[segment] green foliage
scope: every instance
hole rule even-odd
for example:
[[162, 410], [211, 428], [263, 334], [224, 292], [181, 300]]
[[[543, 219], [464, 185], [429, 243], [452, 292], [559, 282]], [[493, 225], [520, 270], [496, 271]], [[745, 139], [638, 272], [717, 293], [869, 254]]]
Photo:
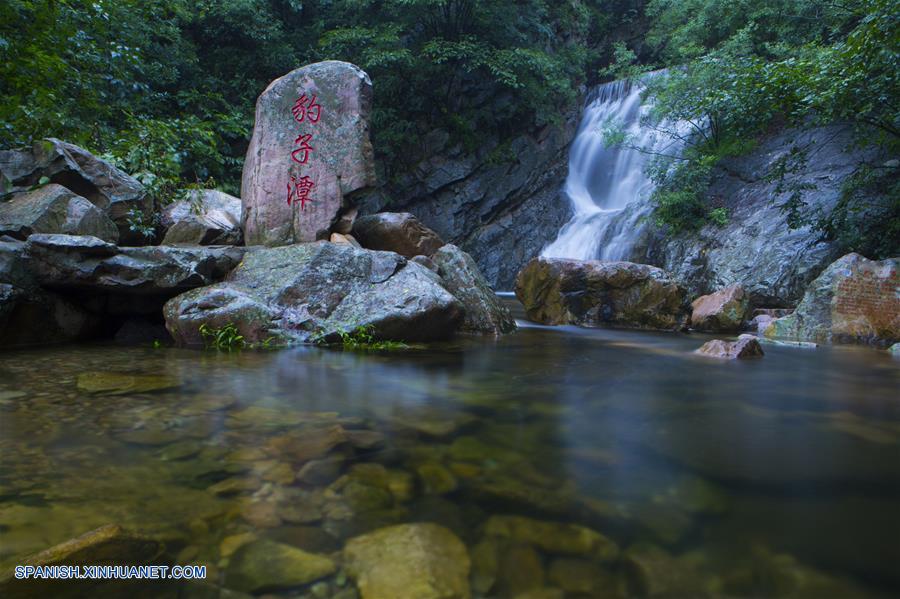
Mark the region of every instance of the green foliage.
[[318, 56], [353, 61], [369, 73], [376, 87], [372, 134], [387, 177], [421, 158], [420, 137], [436, 127], [451, 134], [451, 143], [460, 143], [470, 152], [483, 142], [485, 134], [494, 134], [502, 138], [525, 127], [558, 121], [564, 111], [575, 99], [575, 83], [582, 78], [588, 53], [575, 43], [559, 43], [555, 36], [560, 28], [573, 28], [573, 7], [542, 0], [519, 2], [512, 0], [396, 0], [385, 2], [355, 2], [351, 11], [343, 1], [334, 4], [343, 7], [334, 17], [340, 26], [324, 31], [319, 39]]
[[[361, 325], [350, 331], [339, 331], [339, 344], [343, 349], [357, 351], [389, 351], [404, 350], [410, 347], [406, 344], [399, 341], [385, 340], [378, 339], [375, 334], [373, 325]], [[322, 345], [327, 345], [328, 343], [323, 335], [320, 335], [314, 339], [315, 343]]]
[[205, 347], [223, 351], [229, 351], [246, 348], [247, 344], [235, 325], [233, 323], [229, 323], [219, 328], [213, 328], [204, 323], [200, 325], [199, 331], [204, 341]]
[[896, 257], [900, 252], [900, 174], [897, 161], [895, 160], [883, 165], [862, 167], [853, 174], [844, 185], [838, 204], [831, 212], [819, 215], [813, 223], [829, 239], [835, 242], [843, 252], [857, 252], [874, 259]]
[[159, 214], [155, 214], [145, 215], [143, 211], [139, 209], [133, 208], [127, 212], [127, 224], [132, 232], [138, 233], [148, 240], [152, 240], [155, 236], [160, 223]]
[[[762, 3], [749, 0], [650, 0], [647, 12], [654, 19], [647, 38], [660, 60], [675, 65], [666, 74], [648, 79], [645, 97], [653, 107], [646, 124], [684, 149], [678, 157], [665, 156], [651, 164], [651, 175], [658, 186], [653, 198], [657, 205], [656, 221], [680, 232], [709, 222], [723, 223], [728, 213], [710, 205], [706, 193], [711, 171], [723, 158], [743, 154], [772, 127], [792, 126], [799, 127], [848, 121], [857, 127], [859, 144], [877, 144], [890, 156], [900, 150], [900, 114], [896, 100], [900, 95], [900, 18], [895, 0], [856, 0], [846, 3], [823, 3], [810, 0], [774, 0]], [[891, 214], [891, 202], [877, 209], [861, 207], [863, 189], [873, 189], [863, 174], [853, 180], [833, 216], [810, 215], [802, 203], [802, 193], [809, 189], [784, 184], [787, 170], [801, 168], [793, 155], [775, 163], [769, 179], [779, 182], [777, 192], [788, 196], [783, 205], [792, 227], [811, 224], [833, 239], [843, 238], [845, 247], [872, 246], [862, 231], [873, 224], [874, 214]], [[634, 61], [623, 49], [620, 62]]]
[[213, 328], [205, 323], [200, 325], [199, 331], [204, 341], [204, 344], [207, 349], [215, 349], [221, 351], [230, 351], [242, 349], [273, 349], [282, 345], [281, 340], [275, 336], [271, 336], [259, 342], [252, 343], [248, 343], [233, 323], [229, 323], [219, 328]]
[[[658, 226], [668, 226], [674, 234], [696, 230], [711, 221], [721, 225], [727, 223], [727, 213], [721, 209], [711, 210], [705, 200], [705, 194], [710, 182], [716, 158], [709, 156], [701, 155], [694, 158], [680, 158], [676, 160], [666, 156], [657, 156], [650, 164], [648, 169], [651, 178], [657, 185], [651, 197], [651, 201], [655, 206], [653, 217]], [[697, 152], [689, 147], [685, 152], [685, 156], [691, 156]]]
[[600, 76], [604, 78], [610, 78], [618, 80], [625, 79], [633, 80], [641, 78], [649, 69], [647, 66], [639, 63], [638, 58], [634, 51], [628, 48], [624, 42], [618, 41], [613, 44], [613, 52], [612, 63], [600, 70]]
[[257, 96], [271, 80], [307, 63], [337, 58], [358, 64], [370, 74], [376, 86], [372, 130], [378, 159], [388, 176], [420, 158], [418, 138], [436, 128], [450, 132], [451, 142], [476, 147], [487, 133], [501, 139], [530, 126], [552, 121], [575, 100], [577, 83], [583, 79], [588, 51], [574, 39], [561, 42], [560, 31], [587, 34], [598, 17], [581, 3], [558, 3], [547, 0], [259, 0], [8, 0], [0, 6], [0, 146], [20, 146], [53, 135], [109, 157], [148, 185], [159, 206], [172, 201], [185, 184], [215, 179], [223, 190], [236, 194]]

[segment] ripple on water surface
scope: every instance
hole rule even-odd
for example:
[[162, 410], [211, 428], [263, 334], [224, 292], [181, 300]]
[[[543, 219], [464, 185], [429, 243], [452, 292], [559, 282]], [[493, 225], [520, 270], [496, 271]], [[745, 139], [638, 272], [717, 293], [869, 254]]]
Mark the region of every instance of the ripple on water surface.
[[[469, 585], [475, 597], [514, 597], [541, 590], [549, 597], [711, 596], [888, 597], [900, 591], [900, 510], [900, 418], [898, 361], [873, 350], [824, 348], [812, 351], [767, 346], [763, 360], [723, 364], [691, 355], [705, 338], [561, 327], [525, 329], [498, 340], [465, 339], [428, 350], [380, 355], [312, 349], [228, 353], [94, 346], [3, 353], [0, 365], [0, 579], [26, 556], [110, 523], [164, 544], [164, 555], [128, 554], [128, 562], [206, 564], [206, 585], [293, 597], [357, 597], [356, 580], [367, 597], [377, 597], [417, 568], [431, 570], [448, 585]], [[123, 592], [175, 596], [185, 588], [130, 581]], [[369, 562], [384, 558], [391, 575], [381, 581]], [[440, 546], [445, 563], [423, 554], [422, 545]], [[385, 528], [404, 523], [434, 523], [441, 527]], [[201, 594], [211, 590], [195, 581], [186, 587]]]

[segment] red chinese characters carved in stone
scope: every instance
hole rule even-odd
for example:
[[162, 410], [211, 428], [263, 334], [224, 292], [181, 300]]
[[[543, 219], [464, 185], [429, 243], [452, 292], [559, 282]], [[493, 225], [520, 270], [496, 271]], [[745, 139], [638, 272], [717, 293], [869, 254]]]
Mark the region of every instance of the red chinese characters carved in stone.
[[309, 195], [315, 184], [308, 176], [303, 176], [298, 179], [291, 175], [291, 180], [287, 185], [288, 196], [287, 197], [287, 203], [289, 206], [294, 202], [299, 201], [301, 210], [304, 210], [306, 201], [312, 201]]
[[296, 101], [292, 108], [292, 113], [296, 122], [302, 123], [307, 117], [310, 123], [317, 123], [321, 115], [321, 106], [316, 101], [316, 96], [314, 95], [309, 99], [306, 94], [302, 94]]
[[306, 164], [308, 161], [310, 152], [314, 149], [309, 143], [312, 138], [312, 134], [300, 134], [294, 141], [295, 145], [299, 144], [298, 148], [291, 152], [291, 156], [294, 161], [300, 164]]

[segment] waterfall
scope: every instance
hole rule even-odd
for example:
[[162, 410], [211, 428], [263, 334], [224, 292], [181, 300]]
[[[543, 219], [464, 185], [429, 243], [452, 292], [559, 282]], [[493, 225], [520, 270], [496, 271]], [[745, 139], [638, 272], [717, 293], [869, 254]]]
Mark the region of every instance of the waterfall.
[[555, 240], [543, 249], [541, 256], [579, 259], [624, 260], [635, 259], [632, 254], [652, 207], [648, 201], [654, 185], [643, 172], [649, 155], [631, 147], [607, 146], [604, 142], [604, 128], [609, 121], [624, 128], [630, 146], [667, 152], [678, 151], [670, 139], [657, 140], [654, 130], [641, 126], [641, 118], [647, 108], [641, 104], [641, 82], [617, 81], [597, 86], [589, 98], [578, 130], [570, 150], [568, 175], [564, 190], [573, 210], [572, 219], [563, 226]]

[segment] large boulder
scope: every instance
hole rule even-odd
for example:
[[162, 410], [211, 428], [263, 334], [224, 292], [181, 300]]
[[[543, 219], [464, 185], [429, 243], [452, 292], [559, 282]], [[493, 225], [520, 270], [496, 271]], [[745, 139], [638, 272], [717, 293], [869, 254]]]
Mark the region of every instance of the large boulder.
[[408, 213], [381, 213], [359, 218], [353, 223], [353, 234], [363, 247], [375, 250], [393, 251], [407, 258], [412, 258], [418, 255], [430, 256], [444, 245], [444, 241], [432, 230], [424, 225], [414, 216]]
[[100, 325], [100, 319], [80, 306], [69, 301], [58, 295], [39, 288], [24, 289], [0, 282], [0, 341], [3, 347], [18, 347], [66, 342], [88, 338], [94, 334]]
[[25, 242], [6, 237], [8, 238], [0, 238], [0, 283], [7, 283], [19, 287], [29, 287], [35, 284], [31, 269]]
[[852, 253], [840, 258], [825, 269], [810, 285], [794, 313], [773, 321], [765, 331], [765, 336], [770, 338], [829, 343], [869, 343], [886, 346], [900, 339], [900, 259], [894, 258], [877, 261], [871, 261], [858, 254]]
[[372, 85], [366, 73], [352, 64], [336, 61], [326, 61], [299, 68], [272, 82], [257, 100], [255, 126], [245, 160], [242, 181], [242, 191], [244, 236], [248, 245], [282, 245], [325, 238], [343, 209], [351, 209], [354, 196], [375, 185], [374, 153], [369, 137], [369, 121], [372, 99]]
[[454, 245], [448, 243], [432, 255], [432, 262], [437, 268], [445, 288], [459, 300], [465, 308], [465, 318], [461, 329], [469, 332], [499, 334], [512, 332], [516, 327], [515, 321], [508, 309], [499, 299], [481, 273], [472, 257]]
[[732, 285], [708, 295], [698, 297], [692, 304], [692, 311], [690, 323], [693, 328], [700, 331], [719, 332], [735, 332], [740, 331], [749, 310], [749, 296], [740, 285]]
[[17, 241], [0, 241], [0, 342], [5, 347], [13, 347], [65, 342], [85, 338], [94, 333], [99, 323], [99, 319], [81, 307], [57, 295], [39, 287], [31, 269], [32, 265], [26, 243]]
[[273, 248], [249, 248], [241, 264], [229, 275], [227, 282], [183, 294], [169, 301], [164, 310], [168, 329], [178, 343], [193, 345], [201, 343], [199, 328], [203, 323], [215, 329], [232, 322], [249, 342], [275, 337], [286, 343], [302, 343], [336, 339], [342, 331], [350, 332], [360, 326], [369, 327], [376, 338], [412, 341], [425, 341], [446, 338], [457, 329], [463, 318], [463, 306], [444, 288], [437, 274], [394, 253], [369, 251], [346, 244], [321, 242]]
[[242, 241], [242, 233], [240, 225], [241, 215], [241, 199], [216, 190], [193, 190], [186, 199], [175, 202], [166, 207], [162, 213], [161, 224], [167, 230], [162, 245], [239, 245]]
[[37, 185], [44, 176], [52, 183], [56, 183], [85, 198], [106, 213], [119, 229], [119, 242], [125, 244], [139, 244], [145, 242], [141, 234], [130, 229], [129, 214], [133, 209], [149, 216], [153, 208], [152, 201], [138, 181], [104, 160], [98, 158], [83, 148], [52, 138], [34, 142], [31, 149], [0, 151], [0, 195], [11, 192], [26, 191]]
[[0, 203], [0, 235], [7, 235], [19, 239], [25, 239], [33, 233], [58, 233], [74, 235], [91, 235], [113, 243], [117, 242], [119, 235], [117, 227], [105, 214], [86, 199], [57, 184], [50, 184], [34, 190], [15, 194], [11, 199]]
[[221, 281], [241, 260], [244, 249], [227, 247], [198, 247], [184, 248], [157, 246], [153, 247], [120, 247], [89, 236], [35, 234], [28, 238], [27, 246], [33, 274], [38, 283], [45, 287], [56, 289], [101, 291], [134, 294], [166, 294], [170, 296], [182, 291]]
[[444, 527], [430, 523], [393, 525], [349, 540], [345, 546], [343, 555], [348, 573], [355, 579], [362, 599], [468, 599], [471, 595], [469, 584], [470, 559], [466, 548], [460, 539]]
[[528, 318], [543, 324], [573, 324], [591, 326], [605, 325], [638, 328], [673, 330], [682, 328], [685, 324], [687, 313], [685, 292], [668, 273], [658, 268], [647, 265], [623, 262], [585, 261], [549, 258], [534, 258], [520, 271], [516, 281], [516, 295], [523, 304]]

